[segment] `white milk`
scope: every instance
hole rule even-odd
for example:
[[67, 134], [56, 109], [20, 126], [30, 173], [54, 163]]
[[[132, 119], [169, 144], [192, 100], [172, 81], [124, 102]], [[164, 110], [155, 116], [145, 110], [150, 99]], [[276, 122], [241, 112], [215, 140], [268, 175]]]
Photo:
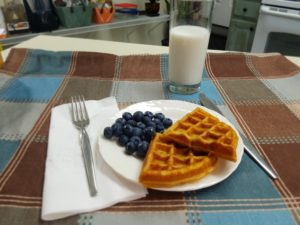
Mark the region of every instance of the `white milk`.
[[202, 76], [209, 39], [210, 33], [208, 29], [202, 27], [189, 25], [183, 25], [175, 27], [170, 30], [169, 58], [169, 77], [170, 81], [177, 84], [186, 85], [194, 85], [200, 83]]

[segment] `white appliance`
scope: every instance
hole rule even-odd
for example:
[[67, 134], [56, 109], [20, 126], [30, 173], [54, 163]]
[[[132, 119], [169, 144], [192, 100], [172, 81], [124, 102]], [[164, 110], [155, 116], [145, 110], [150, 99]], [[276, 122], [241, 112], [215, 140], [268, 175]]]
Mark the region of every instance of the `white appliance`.
[[256, 28], [256, 30], [252, 47], [251, 52], [279, 52], [286, 55], [300, 56], [300, 0], [262, 0], [262, 4], [260, 8], [260, 12]]

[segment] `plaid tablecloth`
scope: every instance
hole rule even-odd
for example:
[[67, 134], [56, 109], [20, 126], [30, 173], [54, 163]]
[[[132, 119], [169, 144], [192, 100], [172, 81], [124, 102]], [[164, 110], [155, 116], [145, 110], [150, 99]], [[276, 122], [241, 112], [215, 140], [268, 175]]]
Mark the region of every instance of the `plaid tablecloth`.
[[168, 92], [167, 85], [168, 55], [143, 55], [121, 56], [100, 53], [80, 52], [52, 52], [40, 50], [20, 49], [13, 49], [1, 70], [0, 79], [0, 225], [68, 224], [75, 225], [141, 225], [213, 225], [217, 224], [228, 225], [246, 225], [250, 224], [269, 225], [285, 225], [300, 224], [300, 90], [300, 68], [295, 65], [279, 54], [266, 54], [258, 56], [236, 53], [209, 54], [206, 61], [206, 68], [200, 90], [218, 104], [230, 120], [235, 121], [259, 151], [279, 174], [279, 180], [273, 181], [245, 154], [237, 170], [226, 180], [214, 186], [202, 190], [187, 192], [164, 192], [151, 190], [146, 198], [126, 203], [118, 204], [108, 209], [50, 222], [40, 221], [44, 170], [47, 148], [47, 139], [51, 108], [56, 105], [69, 101], [70, 96], [81, 93], [88, 99], [100, 99], [111, 95], [116, 96], [120, 108], [140, 101], [159, 99], [175, 99], [198, 103], [198, 94], [188, 95], [179, 95]]

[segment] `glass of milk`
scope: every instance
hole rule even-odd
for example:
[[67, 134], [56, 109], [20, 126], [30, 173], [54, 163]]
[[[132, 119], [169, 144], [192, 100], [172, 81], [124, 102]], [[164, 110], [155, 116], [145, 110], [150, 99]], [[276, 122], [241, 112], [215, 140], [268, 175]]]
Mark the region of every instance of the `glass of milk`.
[[203, 72], [210, 34], [211, 28], [211, 20], [213, 5], [213, 0], [171, 0], [170, 36], [169, 45], [169, 88], [171, 92], [182, 94], [191, 94], [199, 91]]

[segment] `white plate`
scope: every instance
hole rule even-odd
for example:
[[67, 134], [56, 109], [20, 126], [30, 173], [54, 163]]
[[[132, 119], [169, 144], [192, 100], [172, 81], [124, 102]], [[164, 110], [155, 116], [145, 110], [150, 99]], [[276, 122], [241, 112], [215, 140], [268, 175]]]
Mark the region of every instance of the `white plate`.
[[[143, 102], [132, 105], [124, 109], [102, 124], [102, 130], [107, 126], [111, 126], [117, 118], [121, 117], [123, 112], [127, 111], [132, 113], [139, 110], [143, 112], [150, 111], [154, 113], [161, 112], [174, 121], [174, 122], [181, 118], [186, 114], [190, 112], [197, 107], [202, 108], [209, 112], [231, 126], [236, 130], [232, 124], [223, 116], [213, 111], [201, 106], [187, 102], [174, 100], [156, 100], [152, 101]], [[108, 165], [116, 172], [125, 178], [136, 183], [139, 183], [138, 179], [142, 166], [143, 161], [124, 153], [125, 149], [122, 147], [118, 146], [116, 142], [105, 138], [101, 133], [99, 140], [99, 149], [101, 154]], [[214, 171], [198, 181], [169, 188], [160, 188], [157, 190], [172, 191], [190, 191], [205, 188], [216, 184], [222, 181], [232, 174], [236, 169], [241, 161], [243, 153], [243, 143], [240, 137], [239, 138], [237, 149], [237, 162], [232, 162], [227, 160], [219, 159]]]

